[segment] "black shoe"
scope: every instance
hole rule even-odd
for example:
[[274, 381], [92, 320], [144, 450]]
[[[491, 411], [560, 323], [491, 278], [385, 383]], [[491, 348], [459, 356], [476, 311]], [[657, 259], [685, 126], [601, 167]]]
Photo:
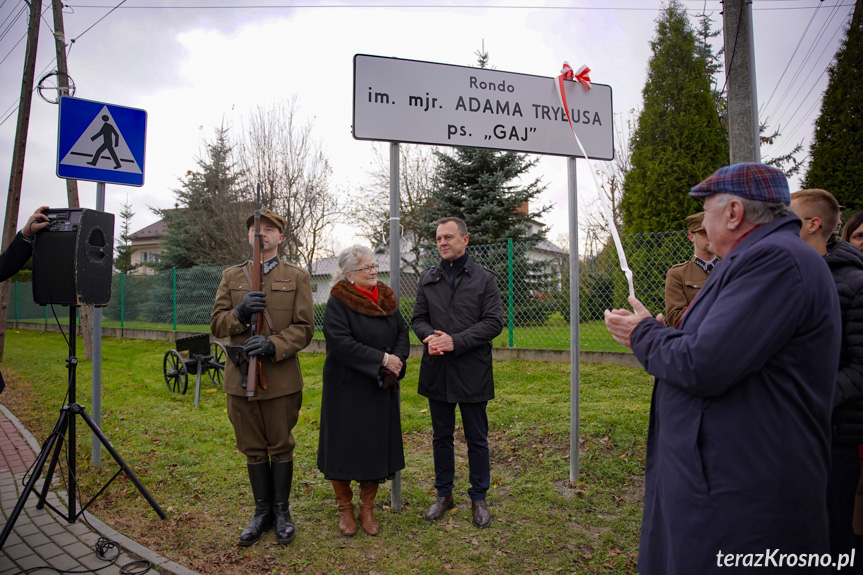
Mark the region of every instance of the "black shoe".
[[437, 497], [434, 503], [433, 503], [424, 517], [429, 521], [435, 521], [441, 519], [446, 513], [450, 509], [454, 508], [454, 502], [452, 497]]
[[279, 544], [286, 545], [292, 542], [296, 536], [296, 531], [290, 514], [289, 501], [293, 472], [293, 462], [272, 462], [272, 473], [274, 489], [273, 508], [276, 540]]
[[274, 506], [275, 526], [275, 531], [276, 539], [279, 544], [286, 545], [291, 543], [296, 538], [296, 531], [292, 521], [289, 509], [285, 506], [284, 510], [280, 510], [280, 505]]
[[273, 515], [270, 510], [260, 515], [256, 513], [247, 527], [242, 532], [238, 541], [238, 546], [250, 546], [259, 541], [263, 534], [270, 530], [273, 525]]
[[487, 528], [491, 522], [491, 516], [486, 506], [485, 500], [473, 500], [472, 503], [473, 521], [473, 525], [479, 528]]
[[273, 486], [270, 466], [269, 462], [247, 465], [250, 481], [255, 501], [255, 514], [248, 526], [242, 532], [238, 541], [239, 546], [249, 546], [257, 542], [273, 525]]

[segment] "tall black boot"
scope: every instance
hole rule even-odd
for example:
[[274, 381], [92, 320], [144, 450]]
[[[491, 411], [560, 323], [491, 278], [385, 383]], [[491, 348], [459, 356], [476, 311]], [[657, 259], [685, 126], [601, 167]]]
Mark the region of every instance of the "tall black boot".
[[293, 461], [287, 462], [272, 462], [272, 473], [274, 488], [273, 512], [275, 520], [275, 529], [277, 542], [284, 545], [291, 543], [297, 535], [290, 515], [289, 502], [293, 471]]
[[247, 465], [251, 485], [255, 502], [255, 513], [251, 521], [241, 534], [237, 543], [241, 546], [248, 546], [257, 542], [265, 532], [269, 530], [273, 524], [272, 506], [273, 502], [273, 489], [272, 476], [269, 462], [260, 463]]

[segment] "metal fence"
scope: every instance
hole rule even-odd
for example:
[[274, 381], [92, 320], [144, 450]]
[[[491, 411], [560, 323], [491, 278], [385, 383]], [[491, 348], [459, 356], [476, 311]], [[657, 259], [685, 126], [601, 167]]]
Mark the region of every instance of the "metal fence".
[[[533, 244], [507, 242], [498, 244], [470, 246], [470, 254], [477, 262], [494, 271], [498, 280], [504, 311], [504, 331], [495, 341], [495, 346], [549, 349], [568, 349], [570, 344], [570, 307], [569, 256], [565, 250], [548, 242]], [[208, 332], [210, 314], [223, 267], [215, 266], [163, 271], [155, 275], [114, 275], [112, 279], [112, 298], [110, 304], [103, 308], [103, 326]], [[608, 241], [598, 252], [581, 257], [579, 275], [580, 349], [588, 351], [623, 350], [608, 335], [602, 320], [604, 309], [627, 306], [628, 288], [613, 245]], [[655, 314], [664, 310], [664, 276], [669, 266], [692, 257], [692, 247], [684, 232], [623, 235], [622, 241], [634, 278], [636, 294]], [[9, 320], [54, 323], [50, 308], [33, 303], [31, 283], [17, 283], [12, 286], [8, 315]], [[400, 274], [401, 311], [410, 324], [419, 271], [438, 262], [435, 254], [412, 264], [404, 263]], [[312, 288], [314, 293], [316, 337], [322, 337], [321, 328], [332, 272], [313, 269]], [[381, 266], [379, 280], [389, 284], [389, 255], [381, 254], [376, 256]]]

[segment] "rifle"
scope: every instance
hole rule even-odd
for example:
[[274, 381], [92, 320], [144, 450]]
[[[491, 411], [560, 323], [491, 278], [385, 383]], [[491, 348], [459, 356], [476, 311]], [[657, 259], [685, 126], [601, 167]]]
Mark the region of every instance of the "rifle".
[[[256, 192], [256, 208], [254, 214], [254, 235], [252, 265], [252, 291], [260, 291], [262, 287], [262, 237], [260, 229], [260, 220], [261, 210], [260, 196], [261, 186], [258, 182]], [[258, 393], [258, 372], [263, 379], [263, 367], [259, 356], [253, 356], [249, 361], [247, 376], [246, 397], [255, 397]], [[263, 313], [257, 312], [252, 315], [251, 322], [251, 336], [255, 336], [262, 330], [263, 322]]]

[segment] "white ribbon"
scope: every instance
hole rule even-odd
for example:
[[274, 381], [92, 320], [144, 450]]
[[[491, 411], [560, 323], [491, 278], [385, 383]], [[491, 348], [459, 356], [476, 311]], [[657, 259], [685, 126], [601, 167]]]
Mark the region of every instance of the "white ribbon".
[[[633, 273], [628, 265], [626, 257], [607, 197], [602, 191], [594, 169], [588, 156], [574, 128], [571, 118], [565, 92], [564, 82], [573, 76], [572, 69], [565, 60], [561, 74], [557, 78], [556, 84], [559, 97], [567, 118], [571, 131], [584, 158], [587, 162], [597, 190], [599, 194], [602, 210], [611, 232], [618, 255], [620, 267], [627, 279], [630, 296], [634, 296]], [[581, 74], [582, 70], [590, 70], [584, 66], [579, 71], [581, 75], [586, 77], [586, 74]], [[585, 88], [589, 91], [590, 85], [586, 82]]]

